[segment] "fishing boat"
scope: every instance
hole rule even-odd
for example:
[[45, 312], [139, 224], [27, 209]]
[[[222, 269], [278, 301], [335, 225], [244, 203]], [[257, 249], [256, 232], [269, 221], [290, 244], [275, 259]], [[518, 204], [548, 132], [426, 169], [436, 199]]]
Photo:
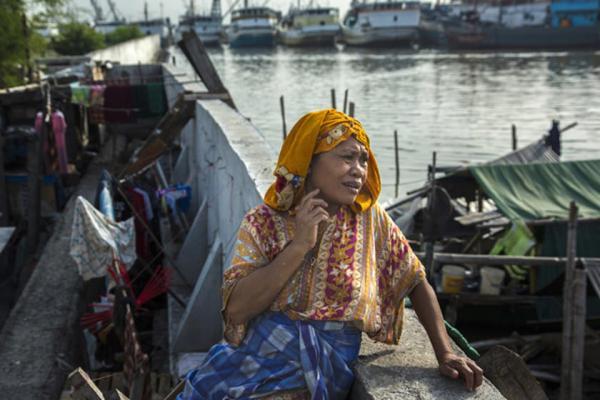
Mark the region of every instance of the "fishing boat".
[[343, 40], [345, 44], [357, 46], [378, 45], [409, 45], [418, 42], [418, 31], [420, 19], [420, 3], [415, 1], [401, 1], [392, 0], [384, 2], [366, 3], [354, 1], [343, 22], [342, 27]]
[[278, 28], [278, 36], [281, 43], [288, 46], [333, 46], [337, 37], [341, 30], [339, 20], [339, 10], [336, 8], [293, 8], [282, 20]]
[[[577, 231], [577, 254], [582, 263], [595, 262], [600, 255], [598, 247], [592, 244], [600, 229], [600, 209], [596, 200], [590, 210], [583, 205], [587, 196], [598, 196], [597, 174], [600, 169], [600, 160], [561, 162], [560, 135], [577, 124], [560, 129], [558, 121], [554, 121], [549, 132], [536, 142], [487, 163], [462, 167], [429, 165], [429, 179], [425, 186], [410, 193], [408, 197], [390, 203], [385, 209], [413, 245], [428, 268], [429, 278], [433, 283], [447, 320], [461, 327], [519, 330], [560, 328], [564, 261], [547, 262], [554, 257], [565, 257], [566, 231], [570, 198], [577, 198], [581, 208]], [[589, 299], [588, 323], [600, 323], [600, 299]]]
[[456, 17], [444, 22], [444, 31], [447, 39], [448, 47], [459, 49], [556, 49], [590, 48], [600, 48], [600, 5], [599, 1], [583, 0], [568, 1], [564, 0], [555, 0], [548, 2], [506, 6], [501, 5], [481, 10], [481, 6], [468, 9], [462, 9]]
[[231, 22], [226, 32], [230, 47], [241, 47], [272, 46], [275, 44], [276, 30], [276, 26], [280, 16], [277, 12], [270, 8], [261, 6], [249, 6], [247, 0], [245, 0], [243, 7], [232, 11], [231, 16]]
[[217, 46], [220, 44], [223, 34], [223, 30], [220, 0], [213, 0], [210, 13], [206, 14], [197, 14], [194, 0], [190, 0], [189, 6], [184, 15], [180, 17], [178, 31], [178, 36], [181, 36], [182, 32], [194, 31], [201, 40], [204, 45], [209, 46]]

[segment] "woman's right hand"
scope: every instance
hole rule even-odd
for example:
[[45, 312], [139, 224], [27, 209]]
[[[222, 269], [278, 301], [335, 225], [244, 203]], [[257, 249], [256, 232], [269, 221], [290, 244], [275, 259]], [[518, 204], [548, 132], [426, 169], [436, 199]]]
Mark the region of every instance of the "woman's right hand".
[[315, 247], [317, 240], [319, 223], [328, 219], [329, 215], [326, 209], [328, 205], [324, 200], [316, 197], [319, 193], [319, 189], [315, 189], [303, 197], [299, 204], [295, 208], [296, 213], [295, 218], [295, 222], [296, 228], [294, 237], [292, 243], [304, 252], [308, 252]]

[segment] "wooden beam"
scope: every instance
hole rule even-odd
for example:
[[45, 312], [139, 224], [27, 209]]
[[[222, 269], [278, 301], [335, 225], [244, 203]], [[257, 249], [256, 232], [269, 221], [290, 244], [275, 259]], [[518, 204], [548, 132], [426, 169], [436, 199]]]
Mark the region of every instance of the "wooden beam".
[[200, 92], [194, 93], [188, 93], [184, 94], [184, 101], [209, 100], [221, 100], [226, 101], [231, 99], [229, 93], [220, 93]]
[[[218, 73], [211, 60], [203, 44], [194, 31], [183, 32], [183, 38], [177, 43], [188, 59], [190, 63], [210, 93], [229, 93], [220, 78]], [[230, 96], [225, 102], [234, 109], [238, 110]]]
[[94, 383], [87, 373], [82, 368], [78, 368], [70, 373], [67, 379], [72, 389], [71, 399], [75, 400], [106, 400], [99, 388]]
[[47, 124], [45, 121], [46, 113], [44, 112], [42, 123], [42, 130], [41, 135], [37, 135], [30, 137], [28, 144], [28, 176], [27, 227], [27, 252], [30, 256], [35, 254], [39, 239], [41, 207], [41, 187], [43, 176], [42, 172], [43, 142], [47, 135]]
[[193, 102], [185, 101], [185, 95], [182, 95], [164, 117], [159, 122], [151, 135], [146, 140], [134, 157], [133, 162], [127, 165], [120, 177], [139, 173], [149, 166], [171, 147], [174, 140], [180, 135], [181, 131], [193, 116], [195, 111], [195, 106]]
[[[516, 256], [504, 256], [490, 255], [468, 254], [442, 253], [436, 253], [434, 256], [435, 261], [440, 264], [449, 263], [468, 264], [476, 266], [493, 265], [531, 265], [543, 267], [559, 267], [564, 268], [567, 259], [560, 257], [538, 257]], [[425, 256], [425, 252], [416, 252], [417, 257], [422, 258]], [[600, 260], [595, 258], [588, 259], [595, 262]], [[577, 264], [582, 259], [577, 258]]]

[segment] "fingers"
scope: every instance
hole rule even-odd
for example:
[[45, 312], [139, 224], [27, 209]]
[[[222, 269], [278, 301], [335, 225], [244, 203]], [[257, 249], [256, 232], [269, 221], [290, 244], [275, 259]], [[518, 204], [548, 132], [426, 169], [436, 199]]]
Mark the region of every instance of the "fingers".
[[454, 357], [453, 359], [440, 365], [440, 373], [453, 379], [457, 379], [462, 376], [465, 382], [465, 385], [467, 389], [472, 391], [478, 388], [483, 383], [483, 371], [473, 360], [462, 357]]
[[312, 198], [313, 198], [318, 194], [320, 190], [319, 189], [315, 189], [304, 196], [301, 200], [297, 207], [298, 208], [302, 208], [306, 202]]
[[468, 363], [471, 369], [473, 370], [474, 374], [474, 389], [475, 389], [482, 385], [483, 381], [483, 370], [473, 361], [468, 359]]
[[309, 213], [308, 217], [311, 224], [315, 224], [319, 223], [324, 220], [326, 220], [329, 218], [329, 214], [326, 210], [321, 207], [316, 207]]
[[466, 386], [468, 390], [474, 390], [474, 372], [464, 361], [460, 363], [458, 368], [459, 372], [463, 377], [465, 381], [465, 386]]
[[444, 375], [449, 377], [453, 379], [458, 379], [460, 375], [458, 371], [448, 365], [444, 364], [445, 365], [440, 366], [440, 372]]

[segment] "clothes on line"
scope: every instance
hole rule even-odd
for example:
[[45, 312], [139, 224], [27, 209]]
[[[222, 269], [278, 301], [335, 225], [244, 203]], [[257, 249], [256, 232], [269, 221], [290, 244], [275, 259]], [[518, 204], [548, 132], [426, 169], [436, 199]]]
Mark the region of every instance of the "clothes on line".
[[96, 84], [84, 84], [77, 82], [71, 85], [71, 102], [89, 107], [89, 118], [91, 123], [135, 123], [138, 118], [150, 118], [164, 115], [167, 110], [167, 103], [163, 83], [149, 83], [137, 85], [131, 85], [124, 83], [112, 85]]
[[166, 210], [168, 208], [174, 215], [178, 212], [187, 213], [190, 207], [191, 201], [191, 186], [187, 184], [178, 184], [164, 189], [157, 190], [157, 195], [163, 204]]

